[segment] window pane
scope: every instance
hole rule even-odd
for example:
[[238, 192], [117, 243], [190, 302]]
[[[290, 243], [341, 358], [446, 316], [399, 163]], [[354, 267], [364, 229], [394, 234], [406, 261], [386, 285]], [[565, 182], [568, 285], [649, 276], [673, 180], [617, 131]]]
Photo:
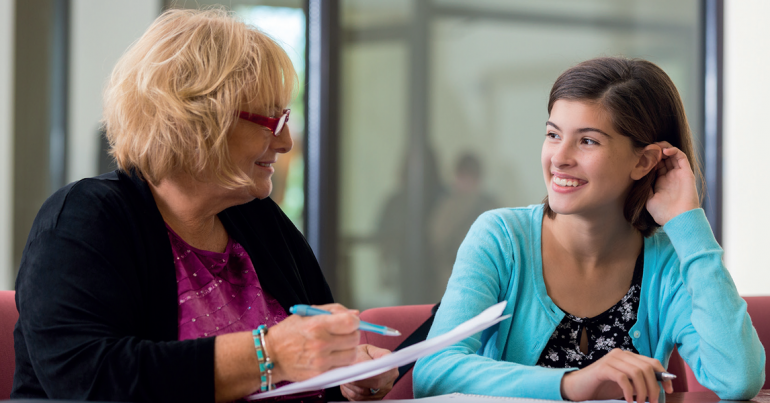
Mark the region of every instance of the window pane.
[[487, 209], [539, 203], [546, 194], [539, 160], [550, 88], [561, 71], [583, 60], [604, 55], [639, 57], [658, 63], [672, 78], [682, 94], [693, 131], [699, 135], [701, 89], [699, 1], [693, 0], [670, 2], [661, 0], [587, 1], [479, 1], [441, 0], [431, 1], [350, 0], [342, 2], [341, 84], [342, 110], [340, 165], [340, 275], [348, 275], [352, 300], [343, 302], [361, 309], [375, 306], [437, 302], [443, 293], [459, 245], [476, 216]]
[[277, 41], [284, 49], [290, 57], [297, 72], [299, 85], [297, 94], [290, 105], [291, 115], [288, 124], [294, 145], [290, 152], [278, 158], [273, 179], [273, 190], [270, 197], [277, 202], [299, 230], [303, 230], [304, 186], [304, 167], [303, 144], [305, 129], [304, 101], [306, 17], [303, 8], [290, 7], [236, 5], [232, 8], [247, 23], [257, 27]]

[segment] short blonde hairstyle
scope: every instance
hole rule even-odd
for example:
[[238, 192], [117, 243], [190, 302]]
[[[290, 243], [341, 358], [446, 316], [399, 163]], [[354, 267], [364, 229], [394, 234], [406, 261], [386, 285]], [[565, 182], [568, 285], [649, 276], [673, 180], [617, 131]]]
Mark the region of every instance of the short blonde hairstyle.
[[174, 10], [165, 11], [119, 60], [113, 71], [104, 95], [103, 121], [110, 146], [110, 152], [121, 170], [138, 170], [149, 182], [156, 183], [179, 169], [195, 177], [207, 171], [213, 172], [217, 181], [225, 187], [234, 188], [251, 185], [252, 181], [231, 161], [227, 144], [227, 134], [238, 119], [234, 113], [245, 105], [273, 114], [286, 107], [294, 95], [297, 83], [297, 75], [288, 56], [273, 39], [256, 29], [247, 26], [222, 9], [196, 10]]

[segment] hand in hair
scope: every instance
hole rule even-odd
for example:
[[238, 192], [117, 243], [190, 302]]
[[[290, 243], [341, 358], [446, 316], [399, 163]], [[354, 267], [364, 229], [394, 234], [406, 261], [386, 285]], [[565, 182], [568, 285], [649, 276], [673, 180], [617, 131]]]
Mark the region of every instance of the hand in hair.
[[671, 219], [682, 213], [700, 207], [695, 177], [688, 159], [685, 153], [667, 142], [654, 143], [662, 148], [662, 158], [656, 166], [656, 181], [654, 187], [646, 204], [647, 209], [653, 218], [659, 225], [663, 226]]
[[[655, 359], [619, 349], [614, 349], [594, 363], [580, 370], [568, 373], [562, 378], [561, 389], [562, 397], [573, 401], [616, 399], [622, 397], [629, 403], [633, 403], [635, 394], [637, 402], [644, 402], [647, 397], [650, 403], [658, 403], [660, 388], [654, 372], [662, 372], [666, 370], [659, 361]], [[663, 381], [662, 386], [667, 393], [673, 393], [673, 386], [671, 381]]]

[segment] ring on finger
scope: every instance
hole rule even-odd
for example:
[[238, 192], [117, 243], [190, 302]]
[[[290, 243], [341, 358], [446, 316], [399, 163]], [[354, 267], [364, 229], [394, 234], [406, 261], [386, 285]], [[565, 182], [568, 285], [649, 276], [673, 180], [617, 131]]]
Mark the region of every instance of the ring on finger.
[[377, 395], [375, 394], [379, 393], [380, 389], [370, 388], [369, 390], [372, 396], [373, 395]]

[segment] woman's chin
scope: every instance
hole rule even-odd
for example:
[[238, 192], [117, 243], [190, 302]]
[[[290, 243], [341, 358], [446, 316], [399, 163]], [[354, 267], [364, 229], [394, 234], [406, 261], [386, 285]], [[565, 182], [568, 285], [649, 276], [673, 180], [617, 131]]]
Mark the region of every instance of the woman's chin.
[[549, 206], [552, 211], [557, 214], [564, 215], [570, 215], [576, 213], [577, 211], [574, 206], [568, 205], [565, 203], [560, 203], [557, 201], [554, 202], [549, 196]]
[[261, 200], [266, 198], [269, 197], [272, 191], [272, 186], [268, 186], [270, 187], [261, 187], [251, 188], [249, 192], [249, 196], [251, 196], [251, 200], [248, 201], [250, 201], [256, 198]]
[[555, 214], [560, 215], [568, 215], [572, 214], [571, 211], [563, 209], [557, 208], [553, 208], [555, 207], [551, 206], [551, 209]]

